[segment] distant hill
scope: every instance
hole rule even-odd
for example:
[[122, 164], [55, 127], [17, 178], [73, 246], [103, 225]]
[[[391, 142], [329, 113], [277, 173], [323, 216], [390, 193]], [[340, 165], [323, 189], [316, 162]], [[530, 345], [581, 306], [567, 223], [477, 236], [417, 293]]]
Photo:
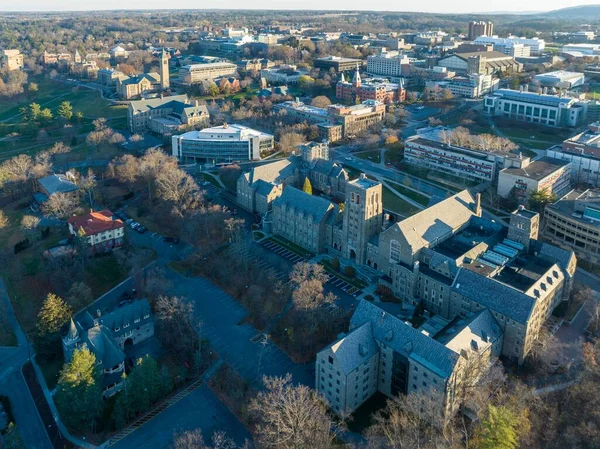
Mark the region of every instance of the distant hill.
[[546, 17], [561, 19], [600, 19], [600, 4], [594, 5], [584, 5], [572, 7], [564, 8], [547, 12], [548, 13], [541, 14]]

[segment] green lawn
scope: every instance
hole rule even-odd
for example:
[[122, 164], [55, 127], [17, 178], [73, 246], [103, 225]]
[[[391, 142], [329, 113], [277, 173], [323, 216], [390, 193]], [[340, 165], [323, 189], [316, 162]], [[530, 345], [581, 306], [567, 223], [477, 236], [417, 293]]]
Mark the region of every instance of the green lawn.
[[54, 359], [50, 360], [39, 360], [37, 361], [41, 371], [42, 371], [45, 381], [49, 390], [53, 390], [57, 383], [60, 372], [64, 364], [64, 359], [61, 354], [60, 356]]
[[371, 161], [376, 163], [380, 163], [381, 161], [381, 154], [380, 150], [371, 150], [373, 151], [368, 151], [352, 153], [357, 157], [363, 159], [367, 159]]
[[386, 209], [407, 217], [415, 214], [421, 210], [396, 195], [387, 187], [383, 186], [383, 207]]
[[50, 108], [54, 113], [62, 101], [70, 101], [74, 112], [82, 112], [87, 117], [95, 118], [104, 117], [109, 119], [126, 117], [127, 105], [112, 106], [110, 102], [101, 98], [100, 93], [94, 90], [53, 81], [42, 77], [31, 77], [30, 81], [38, 83], [39, 89], [36, 93], [26, 93], [13, 98], [0, 100], [0, 121], [6, 121], [10, 123], [20, 123], [19, 108], [34, 102], [38, 103], [44, 108]]
[[427, 196], [409, 189], [404, 186], [394, 182], [386, 181], [396, 190], [400, 193], [417, 202], [425, 206], [429, 205], [429, 199]]

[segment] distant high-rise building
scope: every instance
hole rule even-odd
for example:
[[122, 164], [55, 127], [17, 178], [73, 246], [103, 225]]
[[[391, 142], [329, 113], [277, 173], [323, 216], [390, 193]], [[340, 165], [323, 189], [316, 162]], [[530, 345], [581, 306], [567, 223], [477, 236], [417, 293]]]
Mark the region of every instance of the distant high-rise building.
[[470, 21], [469, 24], [468, 39], [473, 40], [480, 36], [493, 36], [493, 23], [488, 21], [489, 22], [481, 21]]

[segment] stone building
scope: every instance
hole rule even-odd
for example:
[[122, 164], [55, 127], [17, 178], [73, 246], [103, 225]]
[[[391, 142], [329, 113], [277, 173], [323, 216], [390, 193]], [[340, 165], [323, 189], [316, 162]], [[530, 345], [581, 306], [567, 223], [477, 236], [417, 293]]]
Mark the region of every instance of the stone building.
[[315, 253], [323, 252], [327, 242], [327, 224], [335, 221], [339, 213], [339, 208], [327, 199], [309, 194], [288, 185], [279, 197], [273, 201], [271, 221], [273, 234], [280, 235], [295, 244]]
[[0, 66], [8, 71], [19, 70], [23, 69], [24, 65], [24, 57], [18, 49], [4, 49], [0, 55]]
[[281, 195], [285, 186], [291, 186], [302, 187], [305, 177], [309, 178], [313, 188], [333, 199], [343, 201], [348, 175], [344, 168], [339, 164], [329, 160], [329, 148], [327, 143], [310, 142], [299, 146], [300, 155], [259, 166], [253, 167], [250, 171], [243, 174], [238, 179], [236, 189], [238, 204], [248, 210], [263, 216], [271, 209], [271, 205], [274, 199]]
[[404, 87], [404, 82], [401, 77], [399, 83], [393, 83], [382, 80], [373, 80], [363, 83], [357, 66], [352, 82], [346, 82], [343, 72], [336, 86], [336, 98], [345, 100], [347, 102], [355, 103], [370, 100], [377, 101], [381, 103], [403, 102], [406, 98], [406, 91]]
[[197, 101], [193, 103], [188, 99], [187, 95], [170, 96], [137, 100], [129, 102], [127, 118], [129, 131], [135, 134], [143, 134], [149, 131], [159, 135], [169, 135], [187, 127], [203, 127], [209, 124], [210, 116], [206, 105], [200, 105]]
[[125, 368], [126, 352], [132, 347], [154, 335], [154, 321], [150, 305], [147, 299], [140, 299], [104, 312], [100, 310], [93, 312], [85, 310], [71, 319], [66, 333], [62, 338], [62, 344], [65, 361], [69, 362], [76, 348], [86, 347], [95, 355], [98, 369], [102, 372], [102, 381], [103, 397], [110, 397], [121, 389]]
[[420, 393], [433, 394], [440, 406], [440, 416], [452, 414], [458, 409], [460, 386], [464, 379], [463, 373], [479, 370], [483, 371], [499, 353], [503, 331], [490, 312], [485, 310], [449, 321], [434, 317], [417, 329], [372, 303], [362, 300], [351, 318], [349, 332], [318, 353], [316, 364], [316, 389], [324, 395], [334, 412], [340, 416], [348, 416], [377, 391], [393, 398], [399, 394]]

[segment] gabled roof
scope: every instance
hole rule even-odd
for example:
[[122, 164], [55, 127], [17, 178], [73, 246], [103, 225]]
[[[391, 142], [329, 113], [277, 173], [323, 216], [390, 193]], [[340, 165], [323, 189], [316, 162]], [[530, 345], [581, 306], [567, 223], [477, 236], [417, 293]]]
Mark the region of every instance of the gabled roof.
[[78, 190], [78, 186], [67, 178], [64, 174], [54, 174], [39, 179], [38, 181], [40, 185], [49, 196], [56, 193], [65, 193], [72, 192]]
[[443, 378], [448, 378], [452, 373], [460, 355], [439, 342], [428, 336], [375, 305], [365, 300], [361, 300], [351, 319], [350, 324], [351, 330], [370, 322], [372, 327], [372, 334], [375, 339], [408, 358], [412, 359]]
[[321, 221], [326, 215], [328, 211], [334, 208], [334, 205], [327, 199], [309, 194], [288, 185], [283, 191], [282, 195], [277, 198], [273, 203], [273, 207], [282, 207], [280, 206], [292, 207], [297, 211], [301, 211], [306, 215], [312, 215], [314, 221]]
[[483, 307], [499, 313], [519, 323], [526, 324], [529, 317], [535, 306], [536, 299], [508, 285], [491, 278], [481, 275], [473, 271], [463, 267], [459, 271], [453, 283], [452, 290], [478, 303]]
[[188, 99], [187, 94], [171, 96], [160, 98], [161, 97], [153, 98], [143, 99], [130, 102], [130, 107], [136, 111], [143, 112], [150, 109], [154, 109], [166, 107], [174, 107], [174, 104], [180, 103], [187, 106]]
[[275, 184], [269, 183], [261, 179], [261, 180], [256, 181], [254, 185], [255, 189], [255, 193], [266, 197], [270, 194], [275, 187]]
[[392, 232], [395, 228], [400, 230], [414, 251], [424, 247], [434, 247], [440, 238], [444, 237], [452, 233], [458, 228], [462, 226], [470, 220], [474, 214], [475, 204], [475, 200], [469, 191], [464, 190], [410, 217], [403, 220], [387, 229], [385, 232]]
[[502, 336], [504, 332], [499, 324], [488, 308], [476, 314], [471, 320], [461, 318], [458, 323], [449, 325], [451, 328], [456, 326], [455, 332], [451, 334], [443, 342], [447, 347], [455, 352], [459, 353], [463, 350], [482, 350], [488, 345], [492, 343]]
[[353, 371], [378, 352], [378, 346], [373, 336], [371, 322], [367, 322], [362, 325], [352, 330], [345, 336], [331, 344], [325, 349], [330, 349], [343, 373], [347, 375]]
[[255, 167], [250, 171], [249, 180], [251, 184], [259, 180], [271, 183], [279, 183], [283, 179], [293, 176], [296, 169], [296, 165], [295, 160], [283, 159], [278, 161]]
[[[102, 326], [107, 328], [112, 335], [117, 336], [130, 330], [134, 326], [139, 326], [140, 324], [134, 323], [138, 318], [143, 325], [143, 321], [152, 319], [151, 308], [148, 300], [144, 298], [132, 302], [116, 309], [107, 314], [103, 315], [98, 319], [98, 323]], [[144, 316], [149, 316], [149, 318], [144, 319]]]
[[111, 211], [107, 210], [103, 210], [98, 212], [91, 212], [88, 214], [81, 216], [74, 216], [69, 218], [67, 222], [72, 225], [73, 229], [77, 232], [82, 228], [87, 236], [93, 235], [98, 233], [121, 228], [124, 226], [122, 221], [119, 219], [113, 220], [113, 215]]
[[95, 326], [87, 331], [86, 338], [86, 343], [91, 351], [93, 352], [97, 360], [101, 360], [104, 368], [111, 368], [123, 362], [125, 358], [125, 354], [116, 344], [112, 338], [106, 333], [106, 329], [100, 326]]

